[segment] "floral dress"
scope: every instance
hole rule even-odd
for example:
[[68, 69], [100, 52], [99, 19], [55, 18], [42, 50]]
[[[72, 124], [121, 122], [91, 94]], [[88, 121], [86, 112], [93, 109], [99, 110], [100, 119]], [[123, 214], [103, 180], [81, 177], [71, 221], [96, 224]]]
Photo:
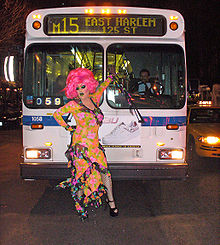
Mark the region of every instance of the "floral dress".
[[[86, 209], [89, 204], [97, 208], [102, 204], [101, 197], [106, 192], [106, 188], [103, 184], [101, 178], [101, 173], [111, 176], [107, 165], [107, 161], [102, 147], [98, 139], [98, 130], [102, 123], [104, 117], [99, 107], [99, 102], [104, 91], [112, 80], [109, 76], [98, 88], [95, 93], [90, 95], [90, 98], [96, 108], [92, 110], [83, 105], [80, 100], [72, 100], [56, 111], [53, 116], [58, 123], [64, 127], [68, 126], [61, 116], [68, 113], [72, 114], [76, 122], [76, 128], [72, 135], [71, 145], [65, 153], [68, 160], [68, 165], [71, 169], [71, 177], [59, 184], [58, 187], [65, 188], [70, 187], [72, 196], [74, 200], [77, 212], [83, 217], [88, 217], [88, 212]], [[84, 192], [79, 198], [76, 193], [81, 190]]]

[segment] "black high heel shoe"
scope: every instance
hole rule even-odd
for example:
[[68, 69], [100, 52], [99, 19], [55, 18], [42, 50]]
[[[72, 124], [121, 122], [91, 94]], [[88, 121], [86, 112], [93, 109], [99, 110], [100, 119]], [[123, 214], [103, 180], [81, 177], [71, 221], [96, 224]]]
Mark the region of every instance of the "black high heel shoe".
[[115, 201], [111, 200], [113, 201], [107, 200], [106, 199], [106, 204], [109, 206], [110, 210], [110, 215], [111, 217], [115, 217], [118, 216], [119, 212], [117, 207], [115, 205], [115, 208], [111, 208], [109, 204], [110, 203]]

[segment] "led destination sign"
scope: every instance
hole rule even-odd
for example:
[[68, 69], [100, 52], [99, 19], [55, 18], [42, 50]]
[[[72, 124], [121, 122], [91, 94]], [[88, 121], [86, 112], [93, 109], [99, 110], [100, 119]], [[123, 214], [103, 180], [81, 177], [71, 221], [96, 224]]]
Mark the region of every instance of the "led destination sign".
[[108, 16], [98, 15], [87, 16], [83, 15], [61, 15], [57, 14], [55, 15], [48, 15], [45, 19], [45, 33], [48, 35], [94, 35], [117, 36], [128, 36], [132, 35], [141, 36], [163, 36], [166, 32], [166, 20], [163, 16], [159, 15], [125, 15], [127, 16], [112, 15]]

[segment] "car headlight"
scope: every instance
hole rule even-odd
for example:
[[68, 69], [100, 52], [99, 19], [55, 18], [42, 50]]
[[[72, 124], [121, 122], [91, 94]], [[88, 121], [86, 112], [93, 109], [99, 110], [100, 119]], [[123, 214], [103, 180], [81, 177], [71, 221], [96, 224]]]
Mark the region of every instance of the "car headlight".
[[215, 144], [220, 143], [220, 138], [215, 136], [210, 136], [204, 137], [202, 136], [198, 138], [199, 141], [203, 143], [211, 144]]
[[49, 149], [31, 149], [29, 148], [25, 150], [25, 155], [27, 159], [50, 159], [51, 157], [51, 150]]
[[183, 159], [184, 153], [183, 155], [183, 150], [181, 149], [160, 149], [159, 152], [159, 159], [164, 160], [179, 160]]

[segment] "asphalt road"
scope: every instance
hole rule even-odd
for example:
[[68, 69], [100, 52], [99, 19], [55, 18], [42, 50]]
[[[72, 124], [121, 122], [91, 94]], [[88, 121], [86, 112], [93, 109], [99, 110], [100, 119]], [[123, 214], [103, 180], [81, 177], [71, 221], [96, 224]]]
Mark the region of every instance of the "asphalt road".
[[0, 245], [7, 245], [71, 245], [122, 245], [138, 244], [157, 245], [219, 245], [219, 225], [220, 221], [219, 188], [219, 162], [211, 159], [198, 159], [196, 166], [190, 169], [190, 178], [185, 181], [114, 181], [113, 185], [115, 196], [120, 213], [119, 217], [113, 218], [109, 216], [109, 212], [103, 208], [89, 210], [89, 218], [86, 222], [82, 223], [73, 208], [69, 191], [54, 191], [47, 181], [24, 182], [19, 175], [20, 154], [22, 149], [21, 142], [21, 130], [9, 130], [0, 132]]

